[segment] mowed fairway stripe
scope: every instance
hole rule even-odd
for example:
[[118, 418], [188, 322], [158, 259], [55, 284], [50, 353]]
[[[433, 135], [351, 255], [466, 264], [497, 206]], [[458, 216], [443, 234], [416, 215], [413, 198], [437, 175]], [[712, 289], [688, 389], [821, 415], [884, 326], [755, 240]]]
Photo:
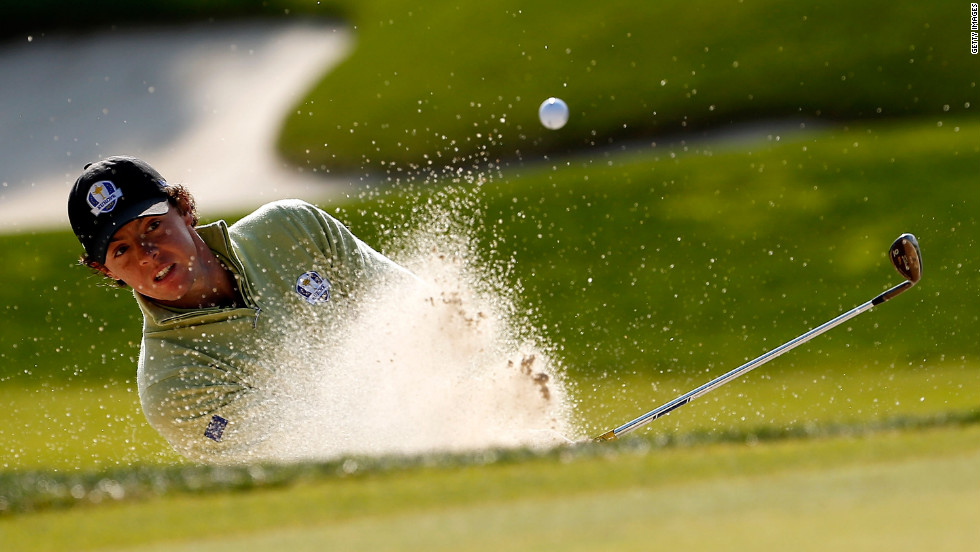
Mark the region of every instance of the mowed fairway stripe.
[[927, 549], [976, 552], [980, 541], [980, 454], [972, 456], [759, 477], [726, 479], [658, 489], [644, 488], [553, 499], [518, 500], [502, 504], [468, 506], [449, 510], [357, 520], [343, 524], [269, 531], [253, 535], [135, 548], [130, 552], [236, 552], [244, 550], [287, 550], [291, 552], [331, 550], [509, 551], [534, 550], [589, 551], [601, 550], [634, 551], [680, 547], [695, 550], [793, 550], [799, 552], [832, 550], [909, 552]]
[[315, 550], [644, 550], [679, 546], [699, 550], [888, 550], [894, 552], [928, 549], [976, 552], [980, 539], [980, 425], [846, 437], [782, 441], [749, 445], [730, 443], [651, 450], [645, 453], [610, 449], [610, 454], [473, 466], [397, 470], [354, 478], [328, 479], [290, 488], [196, 496], [186, 495], [146, 501], [16, 516], [0, 521], [4, 550], [122, 550], [130, 552], [172, 551]]

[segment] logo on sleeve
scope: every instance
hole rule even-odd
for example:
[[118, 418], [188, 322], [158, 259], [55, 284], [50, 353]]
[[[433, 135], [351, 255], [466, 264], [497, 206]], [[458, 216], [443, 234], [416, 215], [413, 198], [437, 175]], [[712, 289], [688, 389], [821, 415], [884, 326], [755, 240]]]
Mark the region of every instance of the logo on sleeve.
[[204, 432], [205, 437], [217, 442], [221, 440], [224, 431], [228, 423], [228, 421], [220, 416], [214, 414]]
[[322, 277], [315, 271], [304, 272], [297, 280], [296, 285], [296, 292], [303, 297], [305, 301], [312, 305], [329, 300], [330, 294], [330, 282]]
[[103, 213], [111, 212], [117, 206], [117, 200], [122, 199], [122, 191], [118, 188], [110, 181], [99, 181], [91, 186], [87, 195], [87, 199], [93, 215], [97, 216]]

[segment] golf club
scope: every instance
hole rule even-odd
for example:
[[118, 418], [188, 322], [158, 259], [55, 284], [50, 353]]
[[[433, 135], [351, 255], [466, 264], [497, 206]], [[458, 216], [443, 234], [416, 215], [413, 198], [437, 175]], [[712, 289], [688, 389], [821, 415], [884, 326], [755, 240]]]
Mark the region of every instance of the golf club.
[[912, 234], [906, 233], [898, 237], [889, 249], [889, 258], [896, 269], [906, 280], [882, 293], [873, 299], [783, 344], [713, 380], [674, 399], [629, 422], [598, 436], [593, 440], [598, 442], [611, 441], [642, 427], [652, 421], [663, 416], [747, 372], [765, 363], [852, 318], [894, 297], [915, 285], [921, 279], [921, 253], [916, 239]]

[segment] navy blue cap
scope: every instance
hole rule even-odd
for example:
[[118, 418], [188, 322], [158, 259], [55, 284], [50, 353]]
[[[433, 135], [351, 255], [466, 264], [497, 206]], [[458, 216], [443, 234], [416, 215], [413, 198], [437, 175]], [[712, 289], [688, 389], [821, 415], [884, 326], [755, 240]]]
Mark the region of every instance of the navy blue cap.
[[73, 186], [68, 200], [68, 214], [74, 232], [90, 258], [104, 264], [109, 242], [117, 230], [132, 220], [147, 216], [167, 214], [170, 208], [166, 181], [159, 173], [142, 160], [126, 156], [114, 156], [86, 165]]

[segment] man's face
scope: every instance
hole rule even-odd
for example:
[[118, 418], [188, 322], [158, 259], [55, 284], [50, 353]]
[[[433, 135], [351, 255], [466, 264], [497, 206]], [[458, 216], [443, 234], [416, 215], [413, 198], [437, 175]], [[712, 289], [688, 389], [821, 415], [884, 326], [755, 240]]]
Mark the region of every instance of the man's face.
[[134, 219], [115, 232], [108, 246], [104, 266], [106, 275], [114, 279], [123, 281], [139, 293], [153, 299], [168, 302], [177, 302], [205, 277], [205, 271], [201, 269], [196, 232], [193, 228], [190, 215], [182, 215], [172, 206], [167, 214]]

